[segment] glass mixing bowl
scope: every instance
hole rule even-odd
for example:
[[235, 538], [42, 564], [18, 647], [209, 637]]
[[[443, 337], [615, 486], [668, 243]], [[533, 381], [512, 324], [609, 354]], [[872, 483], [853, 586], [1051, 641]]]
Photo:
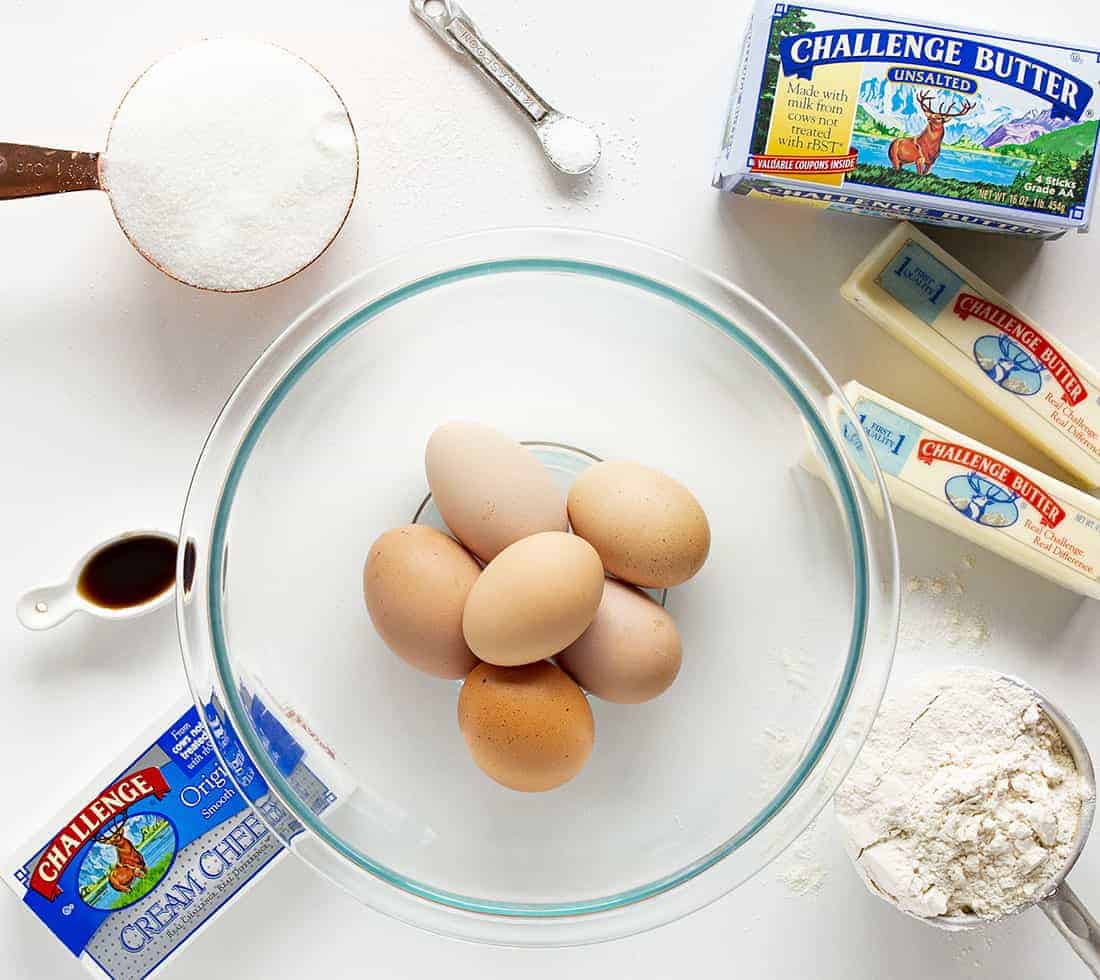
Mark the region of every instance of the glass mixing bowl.
[[[826, 420], [836, 385], [792, 332], [742, 290], [669, 254], [625, 240], [567, 230], [507, 230], [447, 240], [367, 271], [308, 310], [262, 355], [230, 398], [198, 462], [182, 526], [178, 608], [181, 640], [192, 690], [235, 783], [295, 854], [374, 908], [441, 934], [501, 944], [566, 945], [615, 938], [665, 923], [714, 900], [754, 874], [802, 832], [833, 794], [867, 735], [887, 680], [897, 629], [897, 546], [881, 479], [861, 480]], [[701, 574], [663, 597], [683, 633], [684, 667], [674, 688], [647, 705], [621, 706], [592, 699], [597, 742], [585, 771], [558, 791], [528, 795], [501, 788], [475, 769], [456, 725], [457, 684], [420, 675], [384, 648], [367, 615], [361, 592], [362, 567], [372, 541], [386, 529], [430, 516], [423, 465], [424, 445], [434, 427], [455, 417], [483, 421], [531, 444], [564, 479], [596, 458], [633, 458], [669, 473], [695, 491], [710, 519], [713, 548]], [[813, 479], [796, 464], [808, 436], [826, 480]]]

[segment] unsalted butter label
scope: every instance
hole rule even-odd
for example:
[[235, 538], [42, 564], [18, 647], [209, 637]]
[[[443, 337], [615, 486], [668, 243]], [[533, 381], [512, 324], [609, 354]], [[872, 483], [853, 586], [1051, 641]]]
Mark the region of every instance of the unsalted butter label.
[[1085, 452], [1092, 459], [1100, 463], [1100, 377], [1020, 314], [986, 295], [982, 287], [964, 280], [917, 241], [910, 238], [890, 259], [874, 281], [964, 356], [971, 365], [975, 383], [995, 386], [1017, 397], [1022, 408], [1050, 424], [1070, 444]]
[[[930, 431], [873, 400], [862, 396], [855, 402], [855, 412], [883, 473], [905, 483], [944, 507], [946, 512], [995, 534], [1005, 534], [1029, 548], [1041, 562], [1054, 562], [1094, 583], [1100, 580], [1100, 500], [1095, 509], [1087, 510], [1064, 499], [1040, 481], [1032, 478], [1005, 460], [989, 452]], [[846, 440], [863, 472], [870, 472], [862, 441], [846, 431]], [[845, 432], [844, 416], [840, 416], [841, 431]]]

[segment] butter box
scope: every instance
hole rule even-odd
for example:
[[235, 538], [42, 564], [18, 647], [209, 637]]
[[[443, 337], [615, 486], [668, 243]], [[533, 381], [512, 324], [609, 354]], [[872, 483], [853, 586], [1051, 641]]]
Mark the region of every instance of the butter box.
[[1043, 238], [1057, 238], [1069, 230], [1087, 231], [1094, 195], [1100, 53], [1095, 49], [1037, 41], [817, 5], [795, 5], [763, 0], [753, 9], [714, 180], [715, 187], [743, 195], [798, 202], [824, 209]]
[[[151, 976], [286, 852], [285, 840], [293, 839], [302, 827], [268, 792], [261, 776], [236, 748], [236, 735], [213, 706], [207, 719], [224, 755], [246, 767], [234, 769], [240, 784], [249, 786], [247, 801], [231, 782], [196, 708], [181, 698], [152, 729], [145, 732], [5, 863], [5, 880], [22, 902], [94, 977], [133, 980]], [[314, 810], [321, 812], [337, 800], [309, 767], [310, 754], [292, 731], [254, 695], [242, 690], [253, 716], [261, 719], [264, 738], [291, 784], [311, 790]]]

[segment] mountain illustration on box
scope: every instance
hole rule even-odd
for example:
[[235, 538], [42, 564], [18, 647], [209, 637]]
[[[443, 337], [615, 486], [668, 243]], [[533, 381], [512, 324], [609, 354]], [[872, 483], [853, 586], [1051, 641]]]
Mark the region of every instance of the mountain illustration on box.
[[1070, 119], [1054, 119], [1049, 109], [1032, 109], [1020, 117], [1003, 124], [987, 136], [982, 145], [988, 148], [995, 148], [1007, 144], [1018, 145], [1027, 144], [1042, 136], [1074, 125]]
[[[899, 85], [889, 82], [885, 74], [876, 73], [864, 79], [860, 87], [859, 105], [869, 117], [894, 136], [917, 136], [923, 131], [928, 121], [918, 102], [919, 90], [912, 85]], [[1012, 123], [1014, 113], [1011, 108], [990, 101], [979, 91], [965, 98], [975, 106], [965, 117], [950, 120], [945, 127], [944, 143], [982, 147], [992, 134]], [[949, 92], [937, 91], [940, 100], [950, 105], [952, 96]]]
[[[948, 120], [944, 128], [944, 144], [964, 149], [994, 151], [1013, 156], [1040, 156], [1045, 152], [1054, 151], [1077, 157], [1092, 147], [1096, 139], [1097, 121], [1074, 124], [1070, 119], [1055, 119], [1049, 108], [1033, 108], [1020, 115], [1013, 107], [993, 102], [980, 91], [966, 97], [966, 101], [975, 105], [964, 117]], [[876, 72], [864, 78], [860, 86], [855, 131], [870, 136], [895, 138], [920, 135], [928, 120], [919, 103], [919, 89], [910, 85], [901, 85], [890, 82], [884, 73]], [[948, 106], [962, 98], [944, 90], [937, 90], [937, 100]], [[1055, 133], [1064, 134], [1056, 138], [1050, 138]]]

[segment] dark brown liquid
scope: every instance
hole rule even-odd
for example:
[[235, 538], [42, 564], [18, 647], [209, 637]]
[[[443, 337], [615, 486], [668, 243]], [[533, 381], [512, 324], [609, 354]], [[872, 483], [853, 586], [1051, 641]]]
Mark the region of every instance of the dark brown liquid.
[[78, 592], [90, 602], [103, 608], [118, 610], [140, 605], [160, 596], [174, 586], [177, 551], [176, 542], [159, 536], [144, 535], [123, 540], [108, 546], [94, 555], [82, 570], [77, 585]]

